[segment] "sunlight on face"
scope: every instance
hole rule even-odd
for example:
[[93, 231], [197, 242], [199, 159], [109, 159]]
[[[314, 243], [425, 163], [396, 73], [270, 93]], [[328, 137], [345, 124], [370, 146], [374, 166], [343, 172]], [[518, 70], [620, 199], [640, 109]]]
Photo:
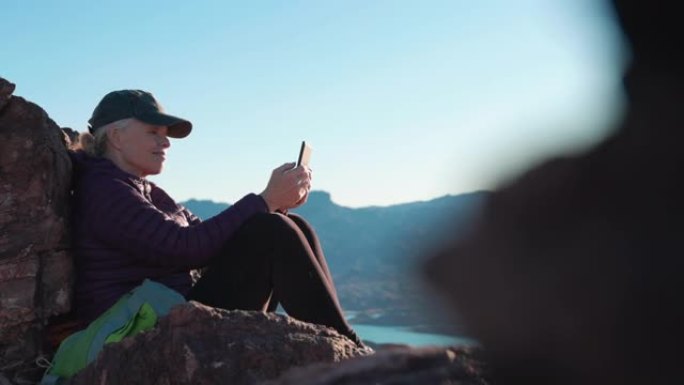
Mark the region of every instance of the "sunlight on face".
[[171, 146], [167, 134], [169, 129], [165, 126], [156, 126], [141, 122], [137, 120], [133, 120], [128, 126], [122, 129], [118, 129], [118, 136], [120, 167], [131, 174], [142, 177], [159, 174], [162, 170], [166, 155], [166, 150]]

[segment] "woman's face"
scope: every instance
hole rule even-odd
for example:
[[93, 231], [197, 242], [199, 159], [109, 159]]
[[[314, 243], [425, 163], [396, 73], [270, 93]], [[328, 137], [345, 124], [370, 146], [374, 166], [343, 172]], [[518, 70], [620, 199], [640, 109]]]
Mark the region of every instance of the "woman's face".
[[129, 125], [122, 129], [116, 129], [115, 138], [115, 146], [117, 149], [118, 160], [117, 165], [129, 173], [142, 177], [149, 175], [159, 174], [162, 170], [166, 154], [166, 150], [171, 146], [167, 134], [168, 130], [166, 126], [155, 126], [133, 119]]

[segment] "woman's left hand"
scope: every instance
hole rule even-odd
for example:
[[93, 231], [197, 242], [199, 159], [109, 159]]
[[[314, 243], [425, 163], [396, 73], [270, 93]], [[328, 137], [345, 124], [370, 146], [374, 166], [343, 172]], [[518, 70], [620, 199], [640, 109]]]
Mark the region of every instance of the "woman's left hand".
[[293, 209], [301, 206], [307, 202], [309, 194], [309, 191], [307, 190], [302, 198], [298, 201], [291, 207], [288, 209]]
[[306, 166], [299, 166], [305, 168], [308, 177], [302, 180], [303, 183], [300, 188], [299, 191], [301, 198], [290, 207], [286, 208], [289, 209], [287, 210], [296, 208], [301, 206], [307, 202], [311, 186], [312, 173], [311, 169]]

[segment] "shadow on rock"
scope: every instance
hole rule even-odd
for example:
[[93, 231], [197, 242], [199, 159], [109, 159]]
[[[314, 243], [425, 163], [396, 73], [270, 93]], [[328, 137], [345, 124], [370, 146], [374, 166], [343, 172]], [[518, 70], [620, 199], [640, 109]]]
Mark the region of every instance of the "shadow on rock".
[[436, 347], [422, 348], [396, 347], [380, 351], [371, 356], [352, 359], [336, 364], [317, 364], [302, 368], [292, 369], [276, 380], [265, 382], [261, 385], [344, 385], [348, 384], [361, 385], [389, 384], [396, 385], [449, 384], [472, 385], [483, 385], [487, 383], [482, 377], [483, 365], [476, 357], [475, 351], [465, 348], [440, 348]]

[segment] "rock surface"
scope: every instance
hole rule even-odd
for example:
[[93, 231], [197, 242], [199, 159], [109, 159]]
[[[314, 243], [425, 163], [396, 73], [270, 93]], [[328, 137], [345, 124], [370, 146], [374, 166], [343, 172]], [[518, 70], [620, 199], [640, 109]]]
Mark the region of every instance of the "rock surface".
[[370, 356], [343, 361], [339, 363], [316, 364], [301, 368], [291, 369], [278, 379], [264, 382], [260, 385], [373, 385], [377, 384], [394, 385], [452, 384], [467, 385], [483, 385], [488, 384], [482, 376], [483, 369], [481, 362], [474, 358], [473, 351], [461, 348], [414, 348], [404, 347], [382, 351]]
[[287, 316], [270, 313], [242, 311], [229, 311], [208, 307], [193, 301], [174, 307], [168, 316], [163, 318], [154, 329], [105, 348], [95, 361], [72, 379], [71, 385], [90, 384], [155, 384], [159, 385], [196, 384], [252, 384], [259, 381], [275, 378], [289, 368], [320, 362], [335, 362], [343, 359], [365, 355], [367, 351], [360, 349], [350, 340], [327, 327], [301, 322]]
[[15, 86], [0, 77], [0, 372], [10, 379], [21, 375], [20, 370], [40, 352], [42, 339], [41, 331], [48, 317], [69, 311], [72, 279], [72, 261], [68, 252], [69, 236], [67, 225], [68, 208], [67, 204], [71, 173], [71, 164], [66, 151], [65, 135], [40, 107], [12, 94]]

